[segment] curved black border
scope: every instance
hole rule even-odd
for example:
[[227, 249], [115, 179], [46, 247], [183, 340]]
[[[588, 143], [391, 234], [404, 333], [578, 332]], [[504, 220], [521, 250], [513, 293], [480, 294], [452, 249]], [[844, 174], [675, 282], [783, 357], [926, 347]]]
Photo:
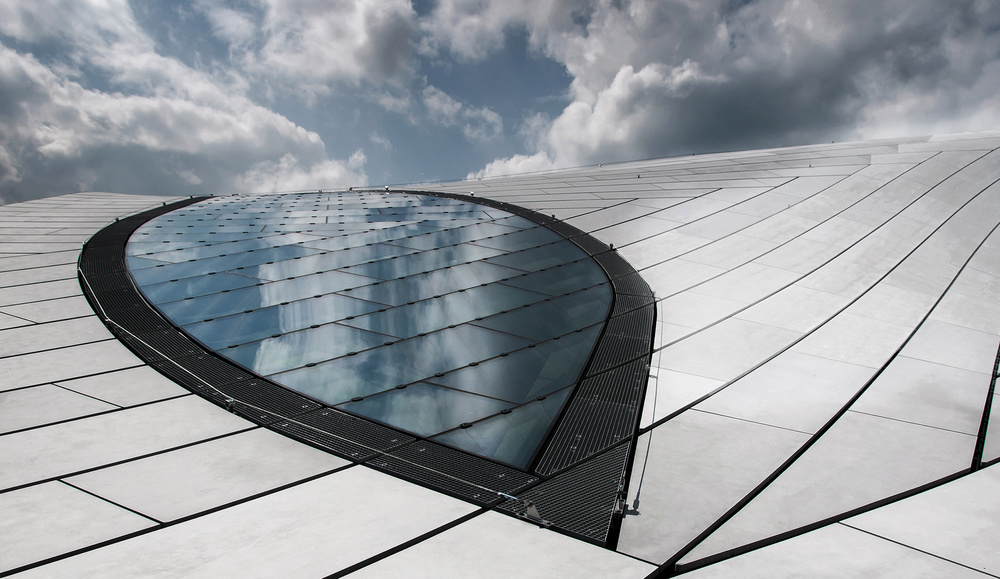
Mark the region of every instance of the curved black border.
[[[190, 339], [146, 301], [134, 283], [125, 263], [125, 245], [134, 231], [153, 218], [208, 198], [192, 198], [120, 219], [98, 232], [85, 244], [77, 267], [84, 294], [112, 333], [145, 362], [179, 384], [217, 404], [256, 423], [341, 456], [459, 498], [526, 517], [523, 499], [530, 498], [545, 521], [564, 533], [603, 545], [614, 544], [624, 502], [623, 492], [631, 464], [652, 349], [655, 320], [654, 296], [637, 272], [612, 249], [586, 233], [555, 218], [516, 205], [472, 196], [427, 191], [391, 190], [396, 193], [443, 197], [503, 210], [549, 228], [575, 243], [602, 267], [612, 286], [612, 306], [582, 377], [532, 461], [531, 474], [489, 460], [422, 439], [322, 405], [280, 385], [250, 373]], [[371, 194], [378, 190], [354, 190]]]

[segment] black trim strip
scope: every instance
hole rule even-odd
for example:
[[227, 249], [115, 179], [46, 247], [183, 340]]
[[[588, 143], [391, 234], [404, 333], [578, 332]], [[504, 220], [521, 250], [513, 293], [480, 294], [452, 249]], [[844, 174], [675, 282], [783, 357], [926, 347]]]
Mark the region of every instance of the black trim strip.
[[987, 394], [980, 426], [977, 436], [977, 440], [973, 455], [971, 467], [971, 471], [975, 472], [983, 467], [983, 457], [992, 407], [996, 383], [1000, 369], [1000, 347], [998, 350], [994, 365], [990, 383]]
[[379, 553], [325, 577], [324, 579], [339, 579], [405, 550], [481, 515], [489, 510], [481, 508], [474, 511], [411, 539]]
[[95, 493], [85, 488], [76, 485], [66, 480], [60, 479], [59, 482], [76, 490], [113, 505], [121, 509], [132, 513], [136, 515], [152, 521], [157, 525], [161, 525], [164, 521], [160, 520], [108, 498]]
[[728, 559], [781, 542], [786, 540], [882, 507], [954, 481], [968, 474], [969, 470], [962, 470], [925, 484], [824, 519], [731, 549], [721, 552], [684, 564], [678, 564], [672, 569], [662, 569], [656, 577], [673, 577]]

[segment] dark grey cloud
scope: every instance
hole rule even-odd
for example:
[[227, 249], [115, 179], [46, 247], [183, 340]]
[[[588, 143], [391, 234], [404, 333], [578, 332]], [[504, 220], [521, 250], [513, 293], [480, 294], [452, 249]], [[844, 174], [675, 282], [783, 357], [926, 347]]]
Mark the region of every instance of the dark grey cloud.
[[1000, 3], [971, 0], [940, 2], [929, 0], [802, 2], [720, 0], [716, 2], [632, 2], [622, 5], [606, 1], [591, 16], [587, 32], [571, 39], [548, 37], [547, 52], [563, 62], [574, 77], [571, 93], [573, 102], [538, 135], [539, 149], [530, 155], [497, 160], [479, 175], [522, 170], [698, 152], [787, 145], [883, 135], [885, 131], [926, 132], [997, 129], [1000, 115], [995, 95], [1000, 88]]
[[414, 50], [414, 43], [417, 33], [415, 22], [410, 14], [399, 11], [392, 11], [385, 13], [372, 12], [365, 14], [364, 25], [367, 37], [371, 40], [358, 49], [358, 58], [363, 68], [372, 74], [385, 78], [391, 78], [407, 72], [413, 68]]

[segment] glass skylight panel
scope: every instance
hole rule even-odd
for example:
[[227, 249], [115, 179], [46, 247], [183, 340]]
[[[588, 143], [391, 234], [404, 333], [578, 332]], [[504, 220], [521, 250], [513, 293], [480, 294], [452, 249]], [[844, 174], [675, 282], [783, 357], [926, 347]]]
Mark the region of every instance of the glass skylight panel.
[[207, 321], [200, 321], [184, 326], [185, 331], [213, 349], [220, 349], [232, 345], [234, 339], [240, 339], [244, 343], [269, 337], [278, 333], [285, 333], [363, 315], [384, 308], [384, 305], [350, 298], [335, 294], [330, 294], [288, 302], [283, 305], [279, 305], [228, 315]]
[[266, 339], [226, 348], [223, 355], [260, 375], [266, 375], [323, 361], [385, 344], [392, 341], [390, 337], [337, 324], [325, 324], [318, 327], [282, 334], [278, 334]]
[[467, 324], [405, 340], [396, 341], [382, 346], [307, 367], [301, 368], [274, 376], [278, 382], [310, 395], [325, 403], [333, 405], [429, 378], [518, 349], [529, 346], [531, 341]]
[[566, 388], [541, 400], [537, 400], [506, 413], [501, 413], [473, 424], [466, 428], [456, 428], [430, 439], [489, 458], [517, 466], [527, 465], [558, 415], [573, 388]]
[[503, 279], [509, 279], [521, 274], [516, 270], [479, 261], [473, 262], [421, 273], [390, 281], [380, 281], [343, 291], [353, 297], [398, 306], [464, 289], [488, 285]]
[[500, 250], [479, 247], [471, 244], [461, 244], [442, 247], [413, 254], [408, 259], [396, 260], [379, 260], [358, 265], [352, 268], [352, 272], [387, 280], [456, 265], [502, 254]]
[[341, 322], [344, 324], [401, 338], [410, 338], [422, 332], [430, 332], [452, 325], [488, 316], [507, 309], [516, 308], [544, 299], [545, 295], [497, 284], [491, 284], [484, 287], [477, 287], [415, 302], [397, 307], [374, 312]]
[[126, 249], [130, 273], [142, 292], [174, 323], [207, 348], [245, 368], [325, 404], [407, 432], [521, 468], [527, 468], [578, 382], [611, 307], [612, 293], [604, 270], [573, 242], [525, 217], [465, 200], [426, 195], [376, 192], [216, 197], [149, 221], [134, 233]]
[[516, 268], [530, 272], [549, 268], [570, 262], [585, 255], [572, 241], [564, 240], [560, 242], [549, 244], [539, 247], [508, 253], [488, 259], [489, 262]]
[[596, 339], [601, 325], [595, 325], [562, 337], [558, 340], [551, 340], [471, 366], [427, 379], [435, 383], [469, 392], [492, 396], [509, 402], [513, 405], [521, 404], [564, 387], [574, 382], [586, 361], [577, 355], [580, 350], [584, 349]]
[[184, 248], [191, 248], [195, 249], [203, 247], [206, 242], [191, 240], [180, 240], [176, 239], [169, 239], [140, 242], [129, 250], [129, 255], [142, 255], [147, 254], [154, 255], [154, 252], [159, 253], [165, 253], [170, 250], [174, 250]]
[[607, 283], [556, 298], [550, 298], [546, 301], [539, 301], [518, 309], [472, 322], [480, 326], [541, 341], [565, 334], [581, 328], [602, 322], [607, 316], [607, 306], [610, 302], [610, 289]]
[[341, 408], [384, 423], [392, 423], [408, 431], [421, 436], [431, 436], [456, 427], [465, 422], [497, 414], [509, 406], [506, 402], [420, 382], [401, 389], [394, 389], [388, 392], [368, 397], [360, 401], [344, 404]]
[[142, 290], [148, 300], [154, 304], [158, 304], [176, 300], [181, 296], [191, 297], [252, 286], [258, 284], [259, 280], [240, 275], [225, 272], [181, 279], [155, 284], [142, 286]]
[[399, 245], [416, 249], [431, 249], [464, 242], [481, 240], [489, 237], [517, 232], [521, 230], [498, 225], [488, 222], [448, 229], [441, 229], [423, 234], [410, 235], [405, 237], [397, 237], [392, 240], [393, 244]]
[[608, 281], [602, 270], [593, 268], [589, 259], [583, 259], [573, 262], [560, 264], [550, 268], [531, 273], [525, 276], [513, 277], [506, 281], [507, 285], [526, 288], [537, 288], [536, 291], [542, 291], [554, 296], [562, 295], [582, 288], [591, 287]]
[[253, 278], [256, 282], [253, 286], [230, 290], [224, 289], [216, 293], [195, 297], [190, 296], [166, 302], [160, 302], [160, 310], [179, 325], [249, 310], [276, 305], [344, 289], [353, 285], [369, 283], [374, 280], [335, 270], [318, 275], [303, 276], [292, 280], [285, 279], [277, 282], [265, 283]]
[[162, 265], [166, 265], [170, 263], [165, 261], [159, 260], [145, 256], [127, 256], [126, 261], [128, 266], [131, 271], [152, 267], [156, 267]]

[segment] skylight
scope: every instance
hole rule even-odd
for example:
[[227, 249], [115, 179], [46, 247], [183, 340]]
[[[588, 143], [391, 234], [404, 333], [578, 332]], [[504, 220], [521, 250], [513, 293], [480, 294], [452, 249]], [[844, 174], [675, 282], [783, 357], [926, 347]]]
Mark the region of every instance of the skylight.
[[256, 373], [328, 405], [427, 439], [521, 468], [528, 468], [580, 378], [612, 304], [612, 290], [603, 269], [579, 247], [552, 230], [502, 209], [446, 197], [383, 192], [337, 192], [213, 198], [155, 218], [136, 230], [126, 247], [129, 272], [145, 296], [170, 320], [209, 349]]

